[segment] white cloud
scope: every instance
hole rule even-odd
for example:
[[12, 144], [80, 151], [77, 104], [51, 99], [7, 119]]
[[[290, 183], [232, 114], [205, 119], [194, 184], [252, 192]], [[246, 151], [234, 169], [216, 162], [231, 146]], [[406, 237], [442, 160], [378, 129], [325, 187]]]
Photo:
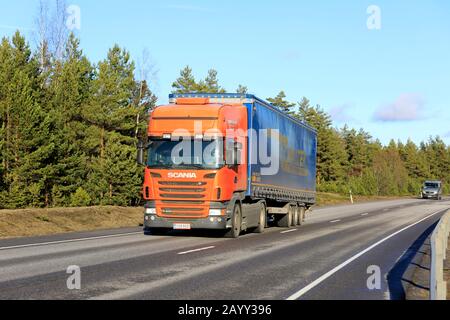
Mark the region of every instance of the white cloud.
[[376, 110], [374, 117], [375, 120], [385, 122], [396, 122], [411, 121], [420, 120], [422, 116], [423, 109], [425, 105], [425, 101], [421, 95], [408, 93], [400, 95], [394, 102], [389, 104], [382, 106]]

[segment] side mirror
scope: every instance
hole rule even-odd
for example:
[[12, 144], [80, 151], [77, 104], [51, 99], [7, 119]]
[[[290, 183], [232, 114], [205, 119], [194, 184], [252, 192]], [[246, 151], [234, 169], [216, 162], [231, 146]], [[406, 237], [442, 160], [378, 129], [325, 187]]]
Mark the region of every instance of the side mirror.
[[144, 165], [144, 142], [141, 140], [139, 140], [137, 150], [137, 161], [138, 165]]

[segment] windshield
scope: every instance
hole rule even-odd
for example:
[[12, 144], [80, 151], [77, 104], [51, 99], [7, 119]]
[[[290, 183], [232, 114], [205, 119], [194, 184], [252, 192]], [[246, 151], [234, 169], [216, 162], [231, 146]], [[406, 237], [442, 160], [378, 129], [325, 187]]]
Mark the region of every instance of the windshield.
[[436, 189], [440, 188], [438, 187], [440, 186], [436, 183], [425, 183], [425, 188]]
[[194, 168], [205, 169], [219, 169], [224, 165], [223, 154], [223, 141], [220, 139], [206, 141], [187, 139], [183, 139], [179, 141], [163, 140], [156, 140], [150, 141], [148, 148], [148, 167], [152, 168], [169, 169], [190, 169]]

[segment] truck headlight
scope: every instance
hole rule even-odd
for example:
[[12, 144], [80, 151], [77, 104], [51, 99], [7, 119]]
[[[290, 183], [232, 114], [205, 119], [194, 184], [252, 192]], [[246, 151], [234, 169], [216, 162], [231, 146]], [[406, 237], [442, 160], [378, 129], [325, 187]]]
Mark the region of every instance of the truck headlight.
[[210, 209], [209, 212], [209, 216], [217, 217], [218, 216], [222, 216], [222, 210], [220, 209]]
[[151, 215], [155, 215], [157, 212], [156, 213], [156, 208], [146, 208], [145, 210], [145, 214]]

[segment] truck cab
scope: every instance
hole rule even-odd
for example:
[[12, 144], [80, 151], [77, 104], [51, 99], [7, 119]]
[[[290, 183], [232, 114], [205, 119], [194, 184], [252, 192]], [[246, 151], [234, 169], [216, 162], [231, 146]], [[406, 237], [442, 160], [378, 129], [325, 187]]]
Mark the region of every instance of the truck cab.
[[184, 230], [188, 229], [215, 229], [224, 230], [232, 227], [226, 210], [233, 197], [247, 189], [247, 166], [245, 158], [248, 140], [237, 137], [236, 133], [246, 131], [247, 119], [247, 109], [240, 104], [213, 103], [207, 98], [181, 98], [175, 100], [173, 104], [156, 108], [151, 115], [148, 133], [147, 159], [144, 182], [144, 198], [147, 202], [145, 208], [145, 226], [154, 231], [160, 231], [171, 228]]

